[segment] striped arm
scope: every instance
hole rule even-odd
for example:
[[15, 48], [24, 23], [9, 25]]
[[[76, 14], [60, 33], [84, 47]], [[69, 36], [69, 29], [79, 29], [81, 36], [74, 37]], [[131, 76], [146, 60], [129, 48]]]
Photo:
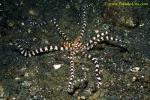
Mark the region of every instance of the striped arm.
[[62, 38], [67, 41], [69, 40], [69, 39], [66, 34], [67, 33], [62, 32], [61, 29], [56, 21], [56, 19], [54, 17], [51, 21], [54, 25], [61, 38]]
[[21, 54], [26, 57], [36, 56], [37, 55], [41, 53], [44, 53], [52, 51], [63, 51], [67, 49], [63, 47], [54, 46], [50, 45], [52, 46], [46, 46], [42, 48], [34, 49], [36, 50], [31, 50], [23, 48], [20, 44], [16, 43], [14, 43], [14, 44], [20, 53]]
[[[100, 87], [100, 85], [102, 85], [100, 76], [99, 71], [100, 65], [99, 67], [98, 59], [94, 57], [91, 57], [93, 56], [85, 52], [82, 52], [82, 56], [83, 56], [91, 61], [92, 61], [92, 62], [95, 66], [95, 70], [96, 84], [96, 89], [99, 89]], [[93, 91], [94, 91], [94, 90], [93, 89]]]
[[72, 55], [70, 58], [71, 62], [70, 60], [70, 76], [68, 85], [68, 89], [67, 90], [69, 94], [75, 93], [74, 92], [75, 90], [74, 87], [75, 89], [74, 84], [74, 80], [75, 74], [74, 76], [75, 72], [74, 74], [75, 70], [75, 65], [74, 60]]
[[83, 10], [81, 19], [82, 27], [80, 33], [80, 41], [83, 37], [86, 29], [87, 23], [86, 14], [87, 16], [86, 12], [87, 14], [86, 9], [87, 6], [83, 6], [83, 9], [81, 10]]
[[[67, 91], [68, 91], [69, 94], [73, 94], [75, 90], [79, 88], [80, 86], [83, 86], [84, 89], [86, 87], [88, 82], [87, 79], [87, 73], [85, 68], [82, 68], [83, 72], [83, 78], [78, 79], [74, 79], [75, 75], [74, 76], [75, 72], [74, 74], [75, 70], [74, 66], [74, 62], [75, 61], [71, 60], [70, 65], [70, 77]], [[81, 84], [82, 84], [83, 85], [81, 85]]]
[[90, 39], [90, 41], [85, 45], [87, 49], [88, 50], [92, 49], [94, 47], [98, 44], [104, 43], [104, 42], [108, 44], [112, 45], [121, 49], [121, 50], [128, 51], [126, 47], [123, 45], [125, 44], [122, 40], [117, 38], [118, 37], [113, 37], [109, 34], [108, 34], [107, 30], [105, 33], [101, 33], [96, 35], [97, 36], [92, 37], [92, 39]]

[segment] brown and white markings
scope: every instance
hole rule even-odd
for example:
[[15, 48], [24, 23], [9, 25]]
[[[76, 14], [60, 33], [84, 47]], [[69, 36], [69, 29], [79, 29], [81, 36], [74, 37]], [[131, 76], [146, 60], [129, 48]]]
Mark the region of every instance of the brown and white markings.
[[78, 37], [73, 40], [70, 40], [66, 33], [63, 32], [57, 23], [55, 18], [51, 20], [61, 38], [65, 41], [62, 46], [52, 45], [47, 46], [33, 50], [24, 49], [20, 44], [16, 43], [14, 43], [18, 50], [23, 56], [30, 57], [37, 55], [41, 53], [47, 53], [53, 51], [58, 51], [67, 52], [71, 55], [69, 55], [70, 63], [70, 76], [68, 84], [68, 88], [67, 90], [70, 94], [74, 93], [76, 89], [75, 86], [77, 82], [80, 83], [86, 82], [87, 80], [86, 74], [84, 74], [84, 78], [82, 79], [76, 79], [75, 76], [75, 57], [77, 54], [81, 54], [81, 57], [85, 57], [86, 58], [90, 61], [92, 62], [95, 67], [95, 86], [95, 90], [99, 89], [102, 84], [101, 81], [100, 73], [99, 72], [100, 66], [99, 59], [93, 56], [89, 53], [89, 51], [94, 49], [94, 47], [103, 43], [109, 44], [108, 43], [113, 45], [121, 49], [126, 50], [127, 50], [124, 46], [122, 41], [119, 39], [115, 37], [112, 37], [107, 31], [103, 33], [99, 33], [97, 34], [88, 41], [87, 43], [83, 42], [83, 37], [85, 34], [87, 23], [87, 13], [86, 8], [87, 10], [88, 6], [83, 6], [82, 10], [81, 23], [81, 29]]

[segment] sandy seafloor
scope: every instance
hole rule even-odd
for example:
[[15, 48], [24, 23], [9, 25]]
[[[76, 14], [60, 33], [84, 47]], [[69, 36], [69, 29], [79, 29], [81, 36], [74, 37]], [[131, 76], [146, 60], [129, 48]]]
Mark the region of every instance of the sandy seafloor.
[[[86, 4], [90, 5], [87, 12], [87, 27], [85, 37], [83, 41], [86, 43], [93, 36], [98, 32], [110, 31], [113, 36], [117, 36], [124, 41], [129, 52], [121, 52], [118, 48], [107, 45], [106, 44], [104, 49], [96, 49], [89, 52], [90, 54], [94, 55], [100, 59], [100, 74], [102, 78], [102, 86], [97, 92], [90, 94], [84, 92], [94, 83], [94, 65], [89, 61], [79, 56], [77, 62], [77, 76], [83, 73], [80, 67], [84, 67], [88, 69], [87, 75], [88, 81], [87, 87], [78, 89], [73, 95], [69, 95], [66, 90], [69, 76], [69, 62], [66, 52], [52, 52], [28, 58], [21, 55], [15, 49], [15, 47], [10, 45], [13, 41], [17, 41], [26, 48], [38, 48], [50, 44], [58, 44], [63, 42], [63, 41], [56, 32], [54, 26], [50, 23], [50, 19], [54, 16], [57, 20], [59, 25], [64, 32], [68, 34], [69, 37], [74, 38], [79, 34], [81, 26], [80, 23], [81, 8], [85, 3], [81, 0], [57, 0], [59, 1], [51, 0], [1, 0], [0, 7], [0, 77], [0, 100], [85, 100], [83, 99], [90, 100], [150, 100], [150, 10], [149, 6], [131, 7], [111, 7], [107, 5], [108, 1], [104, 4], [104, 1], [96, 0], [86, 2]], [[61, 67], [57, 69], [54, 68], [55, 65], [61, 65]], [[120, 0], [112, 0], [116, 2]]]

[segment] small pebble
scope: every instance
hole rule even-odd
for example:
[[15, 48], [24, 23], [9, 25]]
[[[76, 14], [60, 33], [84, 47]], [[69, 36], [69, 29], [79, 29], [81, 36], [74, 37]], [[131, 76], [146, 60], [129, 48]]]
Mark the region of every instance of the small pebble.
[[95, 33], [99, 33], [99, 30], [94, 30]]
[[21, 24], [23, 27], [25, 25], [23, 21]]
[[127, 86], [130, 86], [132, 84], [127, 84]]
[[143, 88], [142, 84], [140, 87], [141, 88]]
[[81, 96], [81, 100], [85, 100], [86, 99], [85, 96]]
[[13, 96], [12, 100], [16, 100], [15, 96], [14, 98]]
[[131, 68], [130, 71], [133, 72], [137, 72], [141, 69], [138, 67], [133, 67], [135, 68]]
[[137, 78], [134, 76], [132, 79], [132, 81], [135, 81]]
[[78, 96], [78, 100], [86, 100], [85, 96]]
[[142, 78], [144, 78], [143, 74], [141, 77]]
[[22, 86], [29, 87], [30, 87], [32, 83], [28, 81], [24, 81], [22, 84]]
[[22, 69], [21, 67], [21, 71], [24, 71], [28, 68], [23, 67]]
[[20, 80], [20, 77], [16, 77], [15, 80]]
[[53, 65], [54, 69], [58, 69], [63, 65], [61, 64], [55, 64]]
[[144, 23], [143, 23], [139, 25], [140, 27], [144, 26]]
[[25, 73], [24, 77], [25, 75], [25, 77], [29, 77], [29, 73]]

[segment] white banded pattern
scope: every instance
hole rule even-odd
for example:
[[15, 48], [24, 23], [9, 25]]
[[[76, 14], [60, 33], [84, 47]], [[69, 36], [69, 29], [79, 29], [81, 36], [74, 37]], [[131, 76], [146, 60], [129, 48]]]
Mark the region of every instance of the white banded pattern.
[[63, 32], [56, 21], [56, 19], [54, 17], [51, 21], [54, 25], [56, 29], [60, 36], [61, 37], [65, 40], [68, 41], [66, 40], [70, 40], [69, 39], [66, 34], [66, 33]]
[[98, 58], [92, 57], [93, 56], [85, 52], [82, 52], [82, 56], [83, 56], [91, 61], [95, 66], [95, 71], [96, 83], [95, 83], [96, 85], [96, 89], [99, 89], [100, 87], [100, 85], [102, 85], [100, 76], [99, 71], [100, 66], [98, 60]]
[[103, 33], [99, 33], [95, 36], [91, 38], [93, 39], [90, 39], [88, 43], [87, 42], [85, 46], [87, 50], [93, 49], [97, 44], [100, 44], [106, 42], [104, 43], [108, 43], [117, 47], [121, 49], [123, 49], [127, 50], [125, 46], [123, 45], [125, 44], [122, 40], [117, 38], [118, 37], [112, 37], [107, 31]]
[[86, 12], [87, 14], [86, 10], [87, 6], [83, 6], [82, 11], [83, 9], [82, 13], [81, 20], [82, 27], [81, 25], [80, 37], [80, 41], [82, 39], [84, 35], [86, 30], [87, 23], [86, 14], [87, 16]]
[[42, 53], [46, 53], [52, 51], [64, 51], [65, 49], [65, 48], [61, 46], [62, 47], [58, 46], [51, 46], [53, 45], [43, 47], [41, 48], [36, 49], [32, 50], [27, 49], [23, 48], [20, 44], [16, 43], [13, 44], [16, 46], [20, 53], [21, 54], [26, 57], [36, 56], [37, 55]]
[[68, 84], [68, 89], [67, 90], [69, 94], [70, 92], [70, 94], [74, 92], [74, 81], [73, 83], [74, 79], [75, 75], [74, 76], [75, 72], [74, 74], [75, 70], [74, 66], [75, 68], [75, 66], [73, 57], [74, 56], [70, 57], [70, 76]]

